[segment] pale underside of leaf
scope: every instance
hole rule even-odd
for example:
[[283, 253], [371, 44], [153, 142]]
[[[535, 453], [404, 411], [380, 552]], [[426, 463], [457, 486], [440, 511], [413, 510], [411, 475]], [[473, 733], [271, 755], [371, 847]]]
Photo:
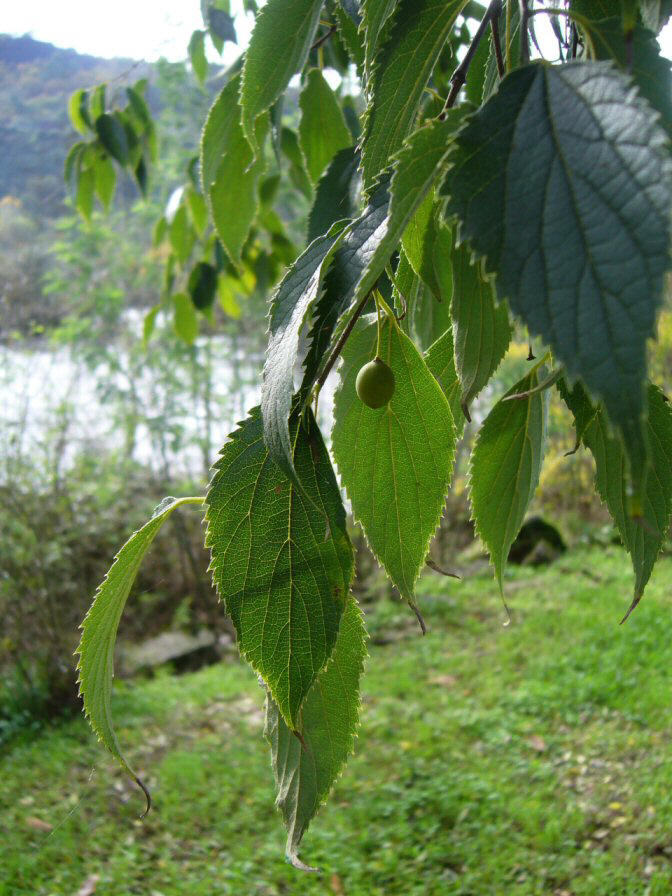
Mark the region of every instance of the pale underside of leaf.
[[276, 804], [281, 811], [288, 834], [286, 852], [289, 862], [304, 870], [317, 870], [303, 864], [297, 856], [301, 840], [311, 821], [326, 798], [353, 749], [360, 709], [359, 682], [366, 653], [364, 624], [361, 612], [354, 598], [350, 595], [343, 613], [336, 643], [329, 661], [313, 685], [305, 700], [301, 715], [300, 739], [287, 727], [271, 696], [267, 696], [265, 734], [271, 746], [273, 768], [277, 790]]
[[414, 607], [415, 583], [424, 564], [430, 541], [439, 523], [450, 481], [454, 456], [455, 430], [449, 405], [439, 385], [410, 339], [389, 319], [383, 324], [380, 357], [392, 368], [396, 383], [394, 395], [388, 405], [378, 410], [371, 410], [360, 401], [355, 390], [355, 380], [360, 367], [374, 356], [376, 344], [375, 320], [368, 317], [359, 321], [346, 344], [335, 399], [332, 441], [334, 456], [355, 517], [361, 523], [372, 550], [404, 598]]
[[224, 445], [206, 498], [207, 546], [211, 549], [213, 581], [236, 628], [239, 650], [266, 683], [288, 725], [295, 730], [299, 725], [301, 705], [334, 646], [353, 571], [353, 553], [345, 528], [345, 512], [329, 458], [311, 413], [302, 423], [295, 415], [290, 426], [294, 466], [301, 485], [300, 490], [271, 459], [263, 440], [263, 427], [259, 408], [255, 408]]
[[262, 389], [261, 410], [264, 426], [264, 439], [272, 459], [296, 482], [289, 431], [289, 419], [294, 391], [294, 370], [299, 350], [300, 335], [310, 309], [320, 292], [324, 270], [328, 265], [331, 254], [341, 239], [341, 235], [326, 235], [315, 240], [291, 267], [271, 299], [269, 318], [269, 335]]

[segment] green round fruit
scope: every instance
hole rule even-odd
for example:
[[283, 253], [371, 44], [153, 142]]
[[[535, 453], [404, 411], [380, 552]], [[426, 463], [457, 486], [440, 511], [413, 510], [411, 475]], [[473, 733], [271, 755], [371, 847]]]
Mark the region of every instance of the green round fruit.
[[390, 367], [378, 357], [363, 366], [358, 373], [356, 380], [356, 392], [361, 401], [371, 409], [378, 409], [388, 404], [395, 391], [395, 379], [394, 374]]

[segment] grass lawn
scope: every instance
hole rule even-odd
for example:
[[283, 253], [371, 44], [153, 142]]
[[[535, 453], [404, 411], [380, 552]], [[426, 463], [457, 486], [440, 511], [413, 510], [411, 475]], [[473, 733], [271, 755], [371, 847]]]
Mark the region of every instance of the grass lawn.
[[459, 583], [430, 574], [423, 581], [421, 602], [430, 632], [419, 638], [409, 612], [397, 601], [384, 601], [369, 618], [370, 631], [387, 644], [372, 645], [363, 684], [363, 715], [356, 753], [304, 841], [303, 858], [324, 868], [321, 877], [297, 873], [283, 861], [284, 835], [273, 801], [272, 776], [262, 732], [262, 693], [252, 673], [236, 661], [177, 678], [166, 674], [149, 681], [117, 684], [113, 703], [122, 745], [153, 791], [155, 807], [142, 823], [136, 818], [144, 803], [79, 719], [15, 741], [0, 759], [0, 894], [71, 896], [212, 896], [216, 894], [334, 894], [340, 896], [432, 894], [598, 896], [661, 896], [672, 892], [672, 559], [662, 559], [642, 603], [625, 627], [617, 624], [629, 601], [632, 579], [627, 556], [617, 548], [577, 550], [546, 570], [517, 569], [506, 581], [514, 622], [505, 629], [495, 585], [487, 573]]

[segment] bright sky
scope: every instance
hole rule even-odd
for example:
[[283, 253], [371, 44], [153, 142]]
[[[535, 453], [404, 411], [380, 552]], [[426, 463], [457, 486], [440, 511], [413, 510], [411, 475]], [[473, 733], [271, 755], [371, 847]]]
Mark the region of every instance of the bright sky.
[[[61, 47], [107, 58], [117, 56], [151, 61], [163, 56], [174, 61], [186, 58], [186, 48], [193, 29], [203, 28], [199, 0], [117, 0], [113, 2], [97, 0], [13, 0], [0, 0], [0, 32], [16, 35], [28, 34]], [[243, 13], [241, 0], [232, 0], [231, 6], [241, 47], [247, 45], [254, 17]], [[672, 23], [662, 31], [659, 39], [663, 53], [672, 59]], [[222, 60], [228, 65], [238, 56], [240, 49], [227, 42]], [[219, 58], [213, 53], [211, 57], [214, 61]]]
[[[33, 38], [51, 43], [62, 48], [71, 48], [79, 52], [107, 58], [122, 57], [152, 61], [162, 56], [174, 61], [186, 58], [187, 45], [193, 30], [203, 28], [199, 0], [117, 0], [113, 2], [97, 0], [0, 0], [0, 32], [15, 35], [30, 34]], [[240, 43], [244, 46], [249, 39], [253, 17], [243, 14], [241, 0], [232, 0], [231, 6]], [[224, 60], [228, 65], [241, 52], [232, 44], [226, 43]]]

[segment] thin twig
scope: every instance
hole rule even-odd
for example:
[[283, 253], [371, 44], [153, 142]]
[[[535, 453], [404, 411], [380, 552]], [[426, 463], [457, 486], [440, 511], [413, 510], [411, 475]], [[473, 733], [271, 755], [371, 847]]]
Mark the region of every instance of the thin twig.
[[313, 43], [311, 47], [311, 51], [319, 48], [335, 33], [336, 29], [336, 24], [332, 24], [327, 32], [324, 34]]
[[343, 348], [356, 322], [361, 314], [371, 295], [371, 291], [369, 291], [360, 302], [333, 349], [321, 373], [317, 379], [316, 384], [319, 392], [324, 384]]
[[529, 64], [530, 59], [530, 52], [528, 36], [528, 28], [530, 16], [530, 10], [528, 4], [528, 0], [519, 0], [521, 21], [520, 33], [521, 37], [520, 52], [520, 59], [521, 65]]
[[467, 51], [464, 58], [451, 77], [451, 88], [443, 109], [439, 117], [440, 121], [445, 119], [446, 113], [455, 103], [460, 91], [466, 82], [467, 72], [481, 40], [490, 23], [493, 14], [498, 15], [501, 11], [501, 0], [491, 0]]
[[490, 21], [492, 33], [492, 38], [498, 72], [500, 79], [504, 77], [506, 70], [502, 52], [500, 35], [499, 30], [499, 26], [501, 15], [501, 3], [500, 8], [491, 15]]

